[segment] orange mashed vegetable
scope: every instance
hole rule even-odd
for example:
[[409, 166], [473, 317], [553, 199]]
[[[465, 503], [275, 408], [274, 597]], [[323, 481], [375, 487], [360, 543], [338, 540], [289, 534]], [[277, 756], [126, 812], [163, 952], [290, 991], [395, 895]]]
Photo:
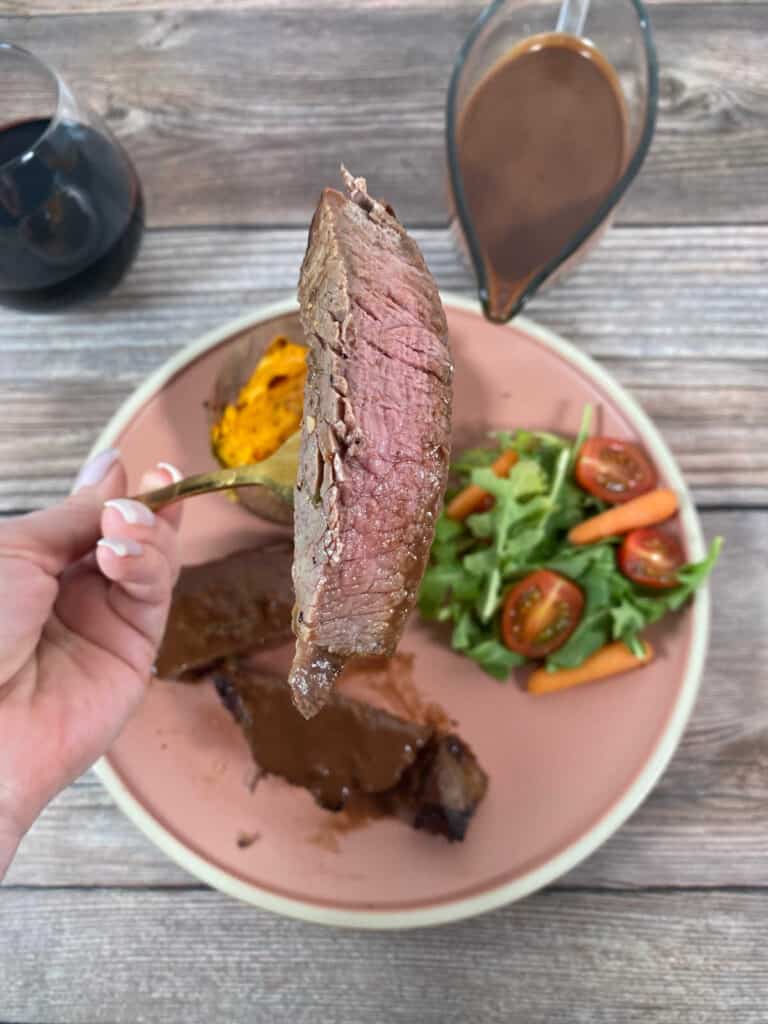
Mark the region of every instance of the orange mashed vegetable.
[[300, 426], [302, 415], [307, 349], [282, 336], [277, 336], [270, 344], [234, 403], [226, 406], [221, 416], [211, 429], [211, 440], [214, 453], [224, 466], [234, 467], [264, 460], [274, 453]]

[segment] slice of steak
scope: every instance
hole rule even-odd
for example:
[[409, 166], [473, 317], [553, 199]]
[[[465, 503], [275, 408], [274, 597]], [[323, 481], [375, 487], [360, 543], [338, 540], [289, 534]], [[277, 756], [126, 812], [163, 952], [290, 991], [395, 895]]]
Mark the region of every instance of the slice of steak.
[[165, 632], [155, 664], [156, 674], [164, 678], [190, 680], [200, 677], [223, 658], [281, 644], [292, 638], [291, 615], [293, 603], [293, 586], [291, 576], [293, 545], [289, 538], [277, 537], [256, 548], [239, 551], [221, 559], [183, 568], [175, 587]]
[[[242, 662], [227, 662], [216, 671], [214, 680], [221, 699], [241, 727], [258, 768], [309, 790], [321, 807], [340, 812], [352, 800], [359, 810], [362, 797], [373, 817], [383, 814], [399, 817], [413, 827], [462, 841], [473, 815], [487, 790], [488, 778], [467, 744], [454, 733], [444, 731], [445, 714], [437, 720], [424, 703], [427, 718], [414, 721], [339, 692], [333, 693], [319, 713], [307, 721], [296, 714], [287, 682]], [[370, 687], [375, 666], [363, 666], [364, 684]], [[345, 685], [355, 673], [354, 664], [345, 673]], [[386, 687], [386, 664], [377, 669]]]
[[265, 773], [277, 775], [310, 791], [320, 805], [330, 810], [342, 810], [351, 794], [372, 794], [392, 789], [430, 738], [433, 732], [429, 726], [405, 721], [383, 710], [334, 693], [319, 714], [308, 720], [297, 714], [286, 680], [240, 664], [228, 663], [214, 673], [214, 681], [220, 696], [241, 726], [257, 766]]
[[306, 717], [318, 712], [347, 659], [355, 654], [388, 655], [395, 650], [424, 572], [447, 479], [451, 422], [452, 368], [445, 317], [436, 286], [418, 248], [389, 208], [368, 196], [363, 179], [353, 179], [345, 172], [349, 195], [324, 189], [312, 222], [299, 287], [302, 325], [310, 348], [294, 518], [295, 550], [294, 564], [296, 653], [289, 680], [296, 704]]

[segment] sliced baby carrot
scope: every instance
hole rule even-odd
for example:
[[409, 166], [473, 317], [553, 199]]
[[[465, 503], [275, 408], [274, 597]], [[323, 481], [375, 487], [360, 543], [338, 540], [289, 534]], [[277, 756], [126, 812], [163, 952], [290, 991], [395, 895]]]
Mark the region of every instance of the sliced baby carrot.
[[597, 542], [607, 537], [626, 533], [636, 528], [655, 525], [674, 515], [678, 508], [678, 501], [675, 493], [670, 490], [660, 488], [649, 492], [620, 505], [615, 506], [574, 526], [567, 535], [571, 543], [579, 545]]
[[633, 654], [624, 642], [618, 641], [606, 645], [589, 657], [579, 667], [560, 669], [550, 673], [544, 668], [535, 670], [528, 679], [527, 691], [537, 695], [554, 692], [628, 671], [646, 664], [651, 661], [654, 655], [653, 648], [647, 641], [643, 641], [644, 651], [642, 657]]
[[[458, 493], [447, 506], [446, 511], [447, 517], [455, 521], [462, 521], [470, 515], [482, 510], [486, 502], [491, 496], [487, 491], [477, 485], [471, 484]], [[518, 452], [513, 449], [509, 449], [496, 459], [491, 467], [497, 477], [506, 477], [519, 458]]]

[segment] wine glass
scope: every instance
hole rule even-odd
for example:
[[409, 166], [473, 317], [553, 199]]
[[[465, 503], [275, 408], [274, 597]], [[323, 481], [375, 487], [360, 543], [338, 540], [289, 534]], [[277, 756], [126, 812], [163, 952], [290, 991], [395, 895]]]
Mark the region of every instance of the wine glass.
[[49, 311], [105, 294], [119, 282], [136, 255], [143, 232], [143, 200], [139, 180], [130, 160], [99, 117], [75, 97], [59, 75], [30, 52], [9, 43], [0, 43], [0, 304], [28, 311]]
[[[463, 178], [459, 147], [462, 118], [478, 87], [499, 64], [530, 41], [540, 39], [545, 46], [561, 23], [562, 3], [545, 0], [494, 0], [475, 22], [456, 59], [449, 87], [446, 117], [446, 137], [451, 197], [459, 239], [473, 266], [483, 309], [488, 318], [501, 322], [511, 320], [542, 287], [553, 282], [582, 259], [607, 228], [619, 203], [640, 169], [651, 144], [658, 105], [658, 79], [657, 60], [648, 15], [641, 0], [590, 0], [583, 31], [578, 38], [559, 33], [560, 42], [577, 42], [585, 54], [606, 63], [625, 119], [625, 147], [619, 172], [608, 191], [594, 197], [594, 201], [561, 238], [556, 237], [546, 258], [533, 263], [510, 288], [502, 289], [495, 285], [490, 262], [477, 231], [477, 220]], [[526, 102], [526, 96], [513, 96], [509, 103]], [[520, 188], [520, 184], [510, 180], [509, 189]]]

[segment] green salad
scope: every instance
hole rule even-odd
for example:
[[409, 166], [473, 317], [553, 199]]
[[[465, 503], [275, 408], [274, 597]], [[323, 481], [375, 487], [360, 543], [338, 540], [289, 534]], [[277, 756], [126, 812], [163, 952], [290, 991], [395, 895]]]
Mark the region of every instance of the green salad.
[[[644, 652], [643, 630], [680, 608], [708, 576], [718, 557], [722, 539], [715, 538], [704, 561], [685, 564], [681, 543], [668, 522], [661, 529], [650, 519], [657, 497], [672, 494], [656, 488], [656, 470], [638, 445], [606, 438], [588, 438], [591, 411], [587, 408], [576, 440], [538, 431], [496, 432], [488, 446], [465, 451], [453, 465], [453, 484], [436, 527], [430, 562], [420, 589], [419, 610], [425, 620], [452, 624], [451, 645], [496, 679], [507, 680], [513, 668], [535, 661], [551, 672], [579, 666], [605, 646], [620, 640], [638, 659]], [[641, 516], [638, 528], [602, 537], [599, 531]], [[497, 475], [500, 456], [515, 462], [505, 476]], [[594, 542], [574, 543], [568, 536], [596, 533]], [[578, 525], [590, 522], [587, 533]]]

